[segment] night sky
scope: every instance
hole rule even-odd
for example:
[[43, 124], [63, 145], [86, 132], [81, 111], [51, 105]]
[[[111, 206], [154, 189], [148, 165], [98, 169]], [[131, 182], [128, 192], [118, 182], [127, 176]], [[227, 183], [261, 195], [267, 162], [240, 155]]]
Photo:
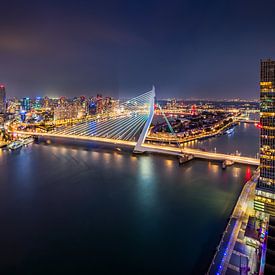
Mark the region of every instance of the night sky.
[[60, 0], [52, 1], [8, 1], [0, 0], [1, 7], [0, 26], [0, 82], [6, 84], [8, 96], [66, 96], [85, 95], [90, 96], [100, 93], [117, 97], [134, 96], [146, 91], [155, 85], [158, 98], [174, 97], [179, 98], [257, 98], [259, 93], [258, 83], [259, 79], [259, 62], [261, 58], [275, 58], [275, 0], [187, 0], [178, 1], [174, 0], [100, 1], [64, 1]]

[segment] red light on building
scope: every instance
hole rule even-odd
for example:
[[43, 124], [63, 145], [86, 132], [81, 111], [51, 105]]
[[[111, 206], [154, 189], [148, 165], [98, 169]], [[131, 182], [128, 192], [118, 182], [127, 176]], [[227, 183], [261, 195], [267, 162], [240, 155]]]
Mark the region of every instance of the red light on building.
[[260, 129], [263, 128], [262, 124], [261, 123], [257, 123], [256, 126], [256, 127]]
[[248, 166], [246, 170], [245, 179], [247, 182], [252, 176], [252, 175], [250, 167]]
[[196, 105], [192, 105], [191, 110], [191, 115], [193, 116], [197, 115], [197, 112]]

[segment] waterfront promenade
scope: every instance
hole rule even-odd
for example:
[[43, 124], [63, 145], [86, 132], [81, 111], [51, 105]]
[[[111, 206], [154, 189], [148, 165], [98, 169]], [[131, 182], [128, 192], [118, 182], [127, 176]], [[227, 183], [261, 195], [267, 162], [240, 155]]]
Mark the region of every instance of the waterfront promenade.
[[[256, 184], [259, 176], [259, 170], [256, 171], [250, 180], [245, 184], [239, 197], [223, 235], [208, 271], [207, 274], [212, 275], [222, 275], [229, 274], [233, 271], [240, 273], [240, 267], [232, 264], [231, 259], [233, 256], [233, 254], [242, 255], [240, 252], [235, 251], [236, 244], [242, 225], [246, 225], [249, 217], [253, 212], [253, 203], [255, 191]], [[252, 253], [248, 256], [243, 254], [243, 255], [248, 258], [248, 265], [251, 271], [256, 268], [255, 263], [253, 262], [255, 254], [256, 253]]]

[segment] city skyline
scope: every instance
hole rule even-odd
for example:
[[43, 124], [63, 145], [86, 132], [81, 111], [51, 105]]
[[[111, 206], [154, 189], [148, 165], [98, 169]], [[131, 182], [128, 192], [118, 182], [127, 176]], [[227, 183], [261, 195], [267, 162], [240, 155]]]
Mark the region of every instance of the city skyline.
[[61, 0], [57, 1], [15, 0], [1, 2], [0, 31], [0, 208], [1, 229], [0, 242], [0, 274], [67, 274], [152, 274], [263, 275], [275, 274], [275, 69], [274, 0], [227, 0], [143, 0], [137, 1]]
[[0, 72], [1, 77], [0, 81], [6, 85], [8, 97], [65, 96], [95, 95], [101, 93], [117, 98], [131, 96], [156, 86], [159, 98], [169, 97], [182, 98], [206, 98], [221, 99], [225, 97], [232, 98], [255, 99], [258, 94], [259, 59], [273, 57], [275, 40], [272, 28], [272, 13], [273, 1], [254, 1], [230, 1], [230, 3], [221, 3], [217, 1], [196, 1], [174, 1], [168, 5], [165, 1], [148, 1], [134, 4], [124, 1], [112, 3], [66, 1], [41, 3], [29, 1], [23, 4], [19, 1], [15, 4], [3, 3], [4, 12], [1, 16], [0, 57], [2, 61]]

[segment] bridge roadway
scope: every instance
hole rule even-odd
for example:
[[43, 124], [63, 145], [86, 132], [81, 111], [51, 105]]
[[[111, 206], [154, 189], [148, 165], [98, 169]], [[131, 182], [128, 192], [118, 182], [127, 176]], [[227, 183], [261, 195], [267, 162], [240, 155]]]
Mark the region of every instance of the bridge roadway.
[[[169, 146], [165, 146], [152, 144], [148, 143], [143, 143], [139, 148], [139, 152], [145, 152], [158, 153], [170, 155], [182, 156], [183, 154], [187, 154], [192, 155], [196, 158], [211, 160], [221, 161], [228, 160], [232, 161], [235, 163], [246, 164], [258, 166], [259, 164], [259, 159], [252, 158], [240, 156], [231, 155], [219, 153], [207, 152], [196, 149], [185, 148], [181, 148]], [[40, 136], [48, 138], [61, 138], [91, 141], [100, 142], [116, 145], [135, 147], [138, 142], [123, 140], [106, 138], [93, 136], [88, 136], [68, 135], [49, 133], [28, 132], [22, 131], [12, 131], [20, 135], [29, 135]]]
[[11, 132], [19, 135], [30, 136], [35, 136], [39, 137], [39, 136], [47, 138], [60, 138], [71, 139], [88, 141], [92, 141], [105, 143], [117, 145], [124, 145], [134, 147], [137, 143], [133, 141], [114, 139], [104, 137], [90, 136], [83, 136], [71, 134], [69, 134], [71, 135], [58, 133], [59, 134], [52, 133], [46, 132], [48, 133], [39, 132], [35, 132], [17, 131], [11, 131]]
[[260, 122], [259, 120], [244, 119], [236, 119], [236, 121], [244, 123], [251, 123], [256, 124]]
[[166, 147], [159, 145], [147, 144], [143, 144], [142, 147], [144, 150], [144, 152], [151, 152], [168, 154], [179, 155], [185, 154], [192, 155], [196, 158], [212, 160], [220, 161], [229, 160], [234, 162], [235, 163], [246, 164], [258, 166], [260, 162], [259, 159], [252, 158], [248, 157], [239, 156], [220, 153], [209, 152], [203, 151], [197, 149], [185, 148], [182, 149], [177, 147], [166, 146]]

